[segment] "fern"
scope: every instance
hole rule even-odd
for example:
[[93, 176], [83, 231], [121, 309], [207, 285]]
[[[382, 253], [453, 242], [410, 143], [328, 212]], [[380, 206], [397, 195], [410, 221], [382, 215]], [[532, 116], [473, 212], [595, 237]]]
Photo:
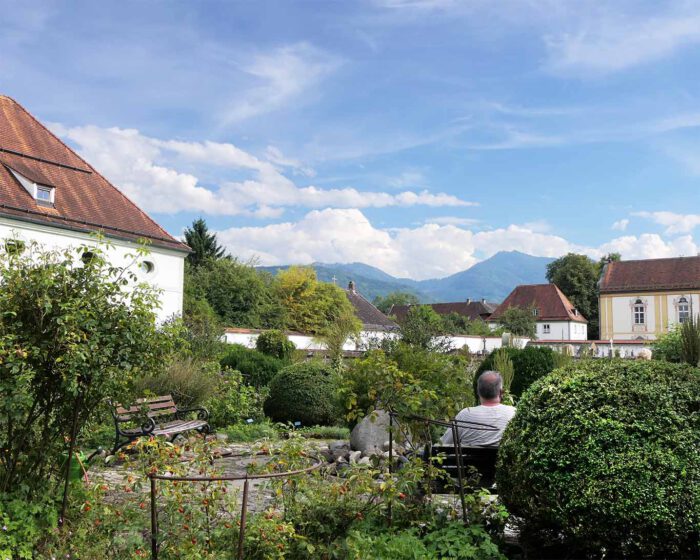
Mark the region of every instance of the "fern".
[[514, 376], [514, 370], [513, 363], [509, 356], [507, 351], [503, 349], [500, 349], [495, 351], [493, 362], [493, 368], [500, 373], [503, 379], [503, 387], [504, 393], [509, 393]]

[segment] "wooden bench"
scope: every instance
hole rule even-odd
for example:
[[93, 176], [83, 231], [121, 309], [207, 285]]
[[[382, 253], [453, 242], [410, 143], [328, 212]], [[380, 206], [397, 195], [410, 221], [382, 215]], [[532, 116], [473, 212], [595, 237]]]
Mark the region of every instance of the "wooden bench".
[[[113, 405], [112, 412], [116, 428], [115, 445], [111, 454], [115, 453], [123, 446], [141, 437], [154, 436], [164, 436], [172, 441], [180, 434], [194, 430], [205, 435], [211, 431], [208, 421], [209, 413], [205, 408], [201, 407], [178, 409], [171, 395], [165, 395], [156, 397], [138, 399], [134, 405], [129, 408], [125, 408], [119, 405]], [[196, 413], [196, 419], [187, 419], [187, 415]], [[122, 427], [126, 424], [130, 427]]]
[[[465, 485], [474, 485], [489, 489], [493, 489], [495, 482], [496, 463], [498, 447], [471, 447], [461, 446], [461, 456], [462, 478]], [[440, 484], [440, 490], [453, 492], [457, 491], [459, 478], [459, 465], [455, 446], [435, 444], [426, 446], [424, 453], [424, 459], [431, 462], [446, 473], [454, 483]], [[440, 456], [438, 460], [432, 459]]]

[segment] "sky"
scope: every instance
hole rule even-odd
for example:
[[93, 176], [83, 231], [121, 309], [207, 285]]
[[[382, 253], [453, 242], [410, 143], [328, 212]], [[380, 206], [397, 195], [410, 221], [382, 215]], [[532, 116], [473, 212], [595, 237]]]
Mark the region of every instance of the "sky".
[[260, 264], [362, 261], [397, 276], [419, 279], [442, 277], [461, 271], [500, 251], [517, 250], [534, 255], [556, 257], [571, 251], [597, 257], [617, 251], [626, 259], [698, 254], [700, 243], [700, 3], [651, 1], [413, 0], [46, 2], [0, 0], [0, 93], [11, 96], [54, 131], [172, 234], [179, 237], [193, 220], [202, 216], [234, 256]]

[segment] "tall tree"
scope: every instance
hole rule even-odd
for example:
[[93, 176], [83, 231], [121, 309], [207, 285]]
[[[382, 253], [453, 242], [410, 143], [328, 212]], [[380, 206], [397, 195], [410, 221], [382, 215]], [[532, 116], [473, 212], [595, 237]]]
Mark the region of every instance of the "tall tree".
[[417, 296], [408, 292], [396, 291], [390, 293], [385, 296], [381, 296], [379, 295], [375, 297], [373, 303], [383, 313], [388, 314], [394, 305], [418, 305], [420, 302]]
[[442, 349], [444, 341], [441, 337], [445, 334], [443, 320], [429, 305], [418, 305], [410, 308], [406, 317], [401, 324], [401, 340], [411, 346], [427, 349]]
[[210, 232], [204, 219], [200, 218], [194, 220], [191, 227], [185, 229], [184, 235], [187, 244], [192, 250], [187, 259], [192, 265], [196, 267], [202, 264], [205, 260], [210, 259], [214, 260], [222, 258], [226, 256], [225, 250], [218, 242], [215, 234]]
[[[571, 302], [589, 321], [588, 330], [589, 338], [598, 338], [599, 324], [598, 295], [598, 282], [601, 268], [600, 264], [594, 261], [585, 255], [570, 253], [550, 263], [547, 267], [547, 279], [558, 286]], [[619, 255], [612, 254], [612, 258], [619, 258]]]
[[287, 328], [305, 333], [316, 334], [321, 333], [329, 324], [348, 313], [354, 315], [354, 309], [343, 290], [335, 285], [318, 281], [315, 272], [312, 268], [294, 266], [278, 272], [274, 281], [273, 288], [276, 299], [285, 311], [285, 324]]
[[510, 307], [499, 317], [498, 322], [503, 330], [517, 336], [527, 337], [532, 339], [536, 339], [536, 322], [535, 317], [531, 308], [527, 309], [516, 307]]

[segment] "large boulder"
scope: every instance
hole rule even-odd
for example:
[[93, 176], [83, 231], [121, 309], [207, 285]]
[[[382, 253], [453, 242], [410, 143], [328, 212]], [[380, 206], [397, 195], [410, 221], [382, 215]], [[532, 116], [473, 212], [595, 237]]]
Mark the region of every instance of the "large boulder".
[[352, 431], [350, 437], [350, 445], [353, 450], [361, 451], [363, 455], [374, 454], [381, 455], [383, 450], [382, 446], [389, 438], [390, 415], [385, 411], [381, 410], [377, 410], [363, 418], [355, 427]]

